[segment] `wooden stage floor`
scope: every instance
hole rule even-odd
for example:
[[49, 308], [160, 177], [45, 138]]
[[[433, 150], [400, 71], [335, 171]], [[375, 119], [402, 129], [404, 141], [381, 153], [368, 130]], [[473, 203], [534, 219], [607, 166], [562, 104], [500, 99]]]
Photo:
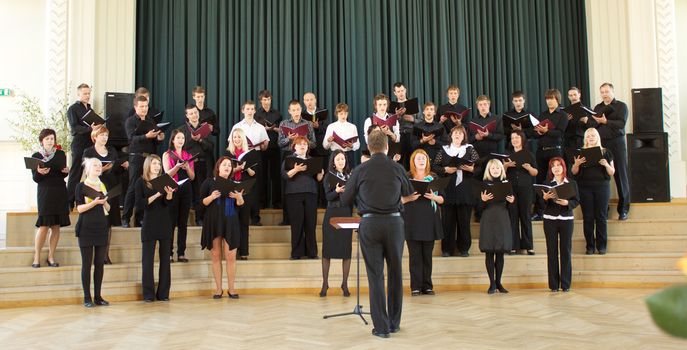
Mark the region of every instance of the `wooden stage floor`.
[[[323, 314], [351, 311], [355, 303], [355, 297], [343, 298], [338, 290], [325, 299], [314, 295], [242, 295], [240, 300], [213, 300], [208, 297], [177, 298], [169, 302], [113, 302], [111, 306], [88, 309], [78, 305], [32, 307], [0, 310], [0, 342], [2, 349], [66, 348], [75, 349], [316, 349], [442, 349], [687, 349], [687, 341], [664, 335], [652, 322], [642, 299], [656, 291], [653, 289], [575, 289], [568, 293], [552, 293], [539, 289], [512, 290], [509, 294], [488, 295], [483, 291], [441, 292], [434, 296], [405, 297], [401, 331], [387, 340], [371, 336], [372, 325], [365, 326], [357, 315], [323, 320]], [[369, 304], [366, 294], [360, 300], [365, 309]]]

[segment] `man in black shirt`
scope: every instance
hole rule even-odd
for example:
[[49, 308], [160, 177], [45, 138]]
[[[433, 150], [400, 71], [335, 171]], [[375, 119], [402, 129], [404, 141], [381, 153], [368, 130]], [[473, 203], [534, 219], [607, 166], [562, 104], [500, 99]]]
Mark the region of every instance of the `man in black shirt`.
[[525, 108], [526, 101], [526, 97], [523, 91], [519, 90], [515, 90], [511, 96], [512, 108], [504, 113], [503, 119], [504, 123], [504, 133], [506, 141], [506, 149], [512, 149], [512, 145], [508, 141], [513, 130], [522, 130], [527, 138], [529, 148], [534, 153], [536, 153], [537, 143], [537, 139], [533, 137], [534, 131], [534, 127], [529, 123], [524, 121], [520, 123], [510, 124], [510, 120], [531, 114], [532, 113]]
[[212, 126], [211, 138], [207, 140], [213, 144], [209, 154], [206, 154], [206, 163], [208, 167], [207, 172], [209, 175], [213, 171], [215, 162], [221, 152], [220, 150], [223, 143], [218, 141], [220, 133], [220, 127], [218, 118], [215, 112], [206, 106], [205, 102], [206, 94], [206, 90], [201, 86], [196, 86], [193, 90], [192, 97], [195, 102], [195, 105], [198, 111], [200, 123], [208, 123]]
[[280, 150], [278, 143], [279, 129], [279, 125], [282, 120], [282, 116], [276, 109], [272, 108], [272, 97], [269, 90], [261, 90], [258, 97], [259, 103], [254, 119], [264, 126], [269, 137], [269, 141], [268, 148], [262, 153], [264, 170], [262, 173], [261, 186], [264, 190], [260, 192], [262, 207], [282, 208], [281, 193], [281, 178], [279, 175], [281, 167]]
[[[402, 209], [402, 197], [413, 195], [413, 187], [402, 166], [387, 158], [388, 144], [387, 136], [381, 130], [373, 130], [368, 137], [368, 148], [371, 154], [371, 158], [354, 169], [342, 195], [342, 202], [351, 207], [356, 200], [358, 210], [362, 217], [359, 229], [359, 237], [368, 277], [371, 314], [374, 326], [373, 335], [388, 338], [390, 333], [399, 332], [402, 307], [403, 290], [402, 275], [402, 260], [404, 236], [404, 223], [400, 213]], [[384, 288], [384, 261], [386, 261], [388, 277], [388, 300]]]
[[[149, 90], [144, 87], [140, 87], [135, 91], [134, 100], [140, 96], [145, 97], [147, 100], [149, 105], [148, 110], [146, 117], [152, 120], [156, 123], [160, 123], [162, 119], [162, 113], [154, 107], [152, 105], [152, 101]], [[135, 116], [136, 112], [135, 108], [132, 107], [129, 112], [127, 116]]]
[[614, 162], [615, 170], [614, 177], [619, 198], [617, 207], [617, 211], [619, 215], [619, 220], [627, 220], [630, 207], [630, 198], [628, 172], [627, 157], [627, 147], [625, 137], [625, 125], [627, 120], [628, 110], [626, 104], [615, 99], [614, 94], [614, 86], [610, 83], [603, 83], [600, 88], [600, 93], [603, 101], [593, 108], [597, 115], [590, 118], [587, 123], [588, 127], [594, 127], [598, 129], [602, 141], [602, 145], [612, 153]]
[[468, 125], [472, 117], [468, 114], [461, 120], [446, 114], [447, 112], [462, 113], [468, 109], [467, 107], [459, 103], [458, 101], [460, 94], [460, 88], [455, 85], [450, 85], [447, 89], [447, 103], [440, 106], [437, 112], [440, 121], [444, 126], [448, 135], [453, 128], [454, 127], [460, 125]]
[[87, 125], [80, 119], [92, 108], [89, 103], [91, 90], [88, 84], [80, 84], [77, 88], [77, 93], [79, 100], [70, 106], [67, 111], [67, 116], [70, 127], [72, 137], [71, 150], [71, 156], [72, 160], [67, 184], [68, 196], [68, 200], [70, 211], [74, 206], [76, 185], [81, 181], [82, 167], [82, 160], [83, 150], [94, 145], [91, 139], [91, 132], [100, 128], [103, 125]]
[[[158, 143], [164, 139], [164, 132], [152, 129], [142, 134], [136, 131], [142, 123], [149, 123], [153, 126], [156, 124], [154, 120], [148, 116], [148, 100], [143, 96], [135, 97], [134, 104], [135, 114], [131, 116], [126, 120], [125, 129], [129, 142], [129, 166], [128, 170], [129, 176], [129, 184], [125, 199], [122, 217], [122, 227], [129, 227], [129, 219], [131, 218], [135, 202], [135, 180], [142, 175], [143, 167], [143, 163], [147, 155], [156, 153]], [[140, 226], [140, 222], [142, 218], [142, 211], [136, 210], [136, 226]]]

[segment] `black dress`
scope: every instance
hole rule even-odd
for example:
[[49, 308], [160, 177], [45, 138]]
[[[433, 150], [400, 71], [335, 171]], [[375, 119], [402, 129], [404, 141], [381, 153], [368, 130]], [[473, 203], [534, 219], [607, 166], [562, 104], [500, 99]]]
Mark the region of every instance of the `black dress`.
[[[78, 238], [79, 247], [105, 246], [108, 242], [109, 226], [108, 218], [105, 214], [104, 209], [102, 205], [98, 205], [85, 212], [80, 213], [76, 224], [75, 231]], [[86, 198], [83, 194], [84, 183], [82, 181], [76, 185], [75, 192], [75, 196], [76, 206], [86, 204]]]
[[[35, 227], [59, 225], [63, 227], [71, 224], [69, 216], [69, 210], [67, 201], [68, 195], [66, 185], [64, 179], [68, 174], [62, 173], [62, 168], [66, 167], [66, 154], [61, 150], [56, 150], [52, 159], [44, 165], [51, 168], [50, 172], [45, 175], [41, 175], [36, 170], [32, 171], [33, 179], [37, 184], [37, 195], [38, 217]], [[42, 159], [44, 158], [38, 151], [31, 156], [35, 158]]]
[[172, 224], [170, 210], [172, 204], [172, 200], [167, 200], [165, 194], [148, 204], [148, 198], [156, 193], [156, 190], [148, 187], [144, 179], [141, 177], [135, 181], [135, 189], [136, 207], [145, 213], [143, 217], [141, 228], [141, 241], [146, 242], [160, 240], [167, 240], [172, 238]]
[[[213, 239], [217, 237], [222, 237], [228, 244], [231, 250], [238, 248], [240, 241], [240, 230], [238, 213], [238, 209], [233, 198], [221, 197], [212, 201], [209, 205], [205, 207], [205, 216], [203, 222], [201, 240], [201, 245], [202, 249], [212, 250]], [[215, 188], [215, 178], [207, 178], [201, 186], [200, 193], [200, 199], [201, 201], [212, 193]], [[228, 203], [232, 208], [225, 208]], [[229, 211], [230, 215], [225, 214]]]
[[[111, 162], [112, 166], [110, 170], [104, 171], [100, 177], [101, 180], [108, 190], [109, 190], [120, 184], [121, 175], [127, 170], [120, 165], [128, 159], [119, 159], [119, 155], [115, 148], [106, 145], [107, 154], [103, 156], [98, 153], [94, 146], [86, 149], [83, 153], [83, 158], [96, 158], [103, 162]], [[119, 208], [119, 196], [107, 199], [111, 209], [107, 217], [110, 226], [121, 226], [121, 212]]]
[[[480, 205], [483, 209], [480, 225], [479, 247], [481, 252], [505, 253], [510, 251], [513, 245], [512, 240], [513, 240], [509, 213], [508, 204], [505, 200], [497, 201], [491, 200], [487, 202], [483, 202], [480, 197]], [[507, 180], [502, 181], [507, 183]], [[489, 181], [484, 182], [489, 184]]]
[[[351, 259], [352, 247], [352, 229], [335, 229], [329, 222], [331, 217], [348, 217], [352, 216], [352, 208], [343, 204], [340, 199], [340, 194], [335, 191], [335, 188], [330, 187], [329, 182], [329, 177], [337, 176], [331, 173], [327, 173], [323, 181], [325, 194], [327, 201], [327, 206], [322, 225], [323, 238], [322, 247], [322, 254], [323, 258], [332, 259]], [[340, 175], [343, 179], [347, 179], [348, 175]]]
[[[415, 241], [432, 241], [442, 239], [444, 235], [442, 226], [439, 206], [433, 206], [433, 202], [421, 195], [417, 200], [410, 202], [404, 204], [404, 208], [402, 214], [404, 220], [405, 232], [405, 239]], [[439, 191], [439, 195], [443, 197], [444, 195], [443, 191]]]

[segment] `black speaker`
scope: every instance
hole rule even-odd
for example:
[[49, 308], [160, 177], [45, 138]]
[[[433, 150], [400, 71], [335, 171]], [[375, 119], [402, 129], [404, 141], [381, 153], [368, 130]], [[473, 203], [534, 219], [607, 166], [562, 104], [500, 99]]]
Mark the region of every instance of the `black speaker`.
[[115, 147], [122, 147], [128, 145], [128, 139], [126, 134], [124, 125], [132, 106], [134, 95], [133, 93], [107, 92], [105, 94], [105, 110], [106, 126], [109, 131], [109, 137], [108, 144], [109, 144]]
[[640, 134], [627, 134], [630, 184], [630, 193], [631, 201], [636, 203], [653, 202], [670, 202], [670, 194], [668, 140], [667, 133], [644, 133]]
[[643, 88], [639, 89], [632, 89], [632, 116], [634, 133], [661, 133], [664, 131], [663, 124], [663, 115], [662, 92], [662, 88]]

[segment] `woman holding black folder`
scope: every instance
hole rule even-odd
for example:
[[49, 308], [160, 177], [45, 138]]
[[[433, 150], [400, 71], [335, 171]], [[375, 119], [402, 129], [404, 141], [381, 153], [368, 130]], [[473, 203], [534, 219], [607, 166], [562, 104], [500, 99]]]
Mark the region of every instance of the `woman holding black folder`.
[[[414, 192], [411, 196], [401, 197], [404, 208], [402, 215], [404, 220], [406, 242], [408, 246], [411, 293], [413, 297], [421, 294], [434, 295], [432, 279], [432, 253], [434, 246], [434, 241], [443, 238], [443, 232], [439, 206], [444, 203], [443, 190], [441, 191], [429, 191], [425, 193]], [[408, 176], [412, 181], [430, 182], [438, 176], [430, 171], [430, 158], [424, 150], [418, 149], [411, 154]]]
[[[571, 251], [574, 222], [573, 210], [578, 204], [578, 192], [576, 182], [567, 178], [567, 169], [563, 157], [553, 157], [549, 162], [548, 180], [550, 186], [558, 186], [569, 183], [573, 186], [573, 195], [566, 199], [557, 197], [553, 191], [542, 191], [542, 196], [545, 202], [543, 214], [543, 222], [547, 248], [547, 259], [548, 281], [549, 287], [552, 292], [557, 292], [561, 288], [564, 292], [568, 292], [571, 286], [572, 266]], [[560, 265], [559, 262], [559, 247], [560, 249]]]
[[452, 177], [445, 191], [445, 200], [442, 206], [442, 224], [444, 231], [444, 236], [442, 240], [442, 257], [453, 256], [457, 249], [459, 256], [468, 257], [472, 241], [470, 225], [472, 210], [476, 203], [472, 189], [474, 180], [473, 175], [475, 164], [479, 157], [473, 146], [467, 143], [467, 132], [463, 125], [453, 127], [450, 132], [451, 144], [442, 147], [433, 162], [432, 170], [439, 175]]
[[329, 222], [332, 217], [350, 217], [352, 214], [352, 208], [343, 204], [339, 195], [345, 190], [345, 183], [348, 179], [351, 173], [346, 152], [340, 149], [332, 152], [324, 179], [324, 189], [326, 198], [328, 202], [322, 225], [323, 238], [322, 243], [322, 266], [323, 282], [319, 297], [325, 297], [327, 293], [329, 271], [331, 259], [342, 259], [342, 265], [343, 275], [341, 288], [345, 297], [350, 296], [347, 284], [351, 263], [352, 239], [352, 230], [348, 229], [344, 230], [336, 230]]
[[[248, 142], [244, 130], [239, 128], [232, 129], [228, 144], [227, 152], [229, 157], [236, 161], [232, 166], [232, 178], [236, 181], [244, 181], [250, 178], [256, 177], [256, 171], [250, 166], [257, 164], [257, 160], [247, 160], [246, 159], [254, 155], [258, 157], [261, 156], [255, 151], [249, 151]], [[255, 191], [252, 191], [242, 197], [246, 204], [241, 206], [238, 210], [238, 214], [240, 226], [240, 237], [238, 250], [239, 260], [247, 260], [249, 253], [249, 229], [251, 217], [251, 208], [253, 203], [259, 199], [254, 195]], [[237, 161], [241, 156], [245, 156], [241, 161]], [[243, 155], [247, 152], [252, 152], [248, 155]]]
[[286, 158], [282, 165], [282, 177], [287, 181], [284, 192], [287, 204], [291, 230], [291, 241], [292, 247], [290, 260], [295, 260], [307, 257], [311, 259], [317, 259], [316, 225], [317, 221], [317, 183], [323, 179], [324, 170], [319, 171], [315, 176], [309, 173], [306, 165], [308, 146], [308, 139], [302, 136], [297, 136], [292, 141], [294, 152], [293, 156]]
[[[95, 158], [100, 160], [103, 164], [100, 178], [107, 188], [111, 190], [120, 183], [121, 175], [128, 169], [128, 161], [125, 159], [119, 159], [119, 154], [115, 148], [107, 145], [109, 137], [109, 130], [104, 126], [91, 131], [91, 136], [94, 146], [87, 148], [83, 153], [83, 158]], [[121, 213], [119, 209], [119, 195], [112, 198], [108, 198], [108, 202], [111, 208], [115, 208], [107, 216], [110, 227], [108, 235], [108, 242], [106, 247], [105, 260], [105, 264], [112, 264], [109, 254], [109, 247], [111, 239], [111, 226], [121, 226]]]
[[[169, 209], [173, 200], [173, 189], [168, 186], [164, 187], [164, 195], [152, 187], [151, 181], [162, 175], [162, 165], [160, 157], [156, 155], [149, 155], [144, 159], [142, 176], [135, 181], [135, 195], [137, 208], [144, 213], [141, 229], [142, 253], [142, 284], [143, 298], [145, 302], [152, 302], [156, 299], [162, 301], [168, 301], [171, 282], [170, 257], [170, 251], [172, 235], [172, 223]], [[155, 289], [153, 272], [156, 243], [159, 243], [159, 278], [157, 290]]]
[[510, 135], [511, 148], [510, 157], [504, 162], [504, 166], [507, 172], [507, 179], [512, 183], [513, 191], [516, 201], [514, 205], [509, 206], [512, 232], [513, 236], [513, 246], [511, 250], [511, 254], [515, 254], [520, 250], [526, 250], [528, 255], [534, 255], [532, 232], [532, 226], [530, 213], [533, 202], [533, 195], [532, 186], [539, 170], [532, 165], [536, 165], [536, 160], [534, 154], [527, 149], [527, 139], [523, 130], [513, 130]]
[[495, 198], [494, 191], [489, 187], [507, 183], [505, 170], [500, 160], [492, 159], [487, 162], [483, 182], [483, 189], [480, 195], [482, 211], [482, 219], [480, 223], [480, 232], [479, 243], [480, 251], [486, 253], [485, 263], [490, 281], [490, 286], [487, 294], [494, 294], [497, 290], [501, 293], [508, 293], [501, 283], [501, 279], [504, 267], [504, 253], [510, 252], [512, 248], [512, 231], [510, 225], [508, 206], [514, 203], [515, 199], [513, 195], [507, 195], [502, 198]]
[[67, 189], [64, 179], [69, 174], [69, 169], [66, 165], [66, 154], [56, 146], [56, 132], [51, 129], [42, 129], [38, 137], [40, 145], [39, 151], [33, 154], [32, 158], [40, 159], [47, 164], [32, 171], [33, 180], [37, 183], [37, 195], [38, 217], [35, 225], [38, 229], [35, 236], [35, 246], [33, 268], [40, 268], [40, 254], [50, 229], [48, 257], [46, 261], [49, 267], [59, 267], [58, 263], [54, 261], [54, 256], [60, 236], [60, 227], [70, 225]]
[[601, 140], [598, 130], [594, 128], [588, 128], [584, 134], [583, 150], [589, 150], [595, 148], [599, 148], [602, 155], [597, 164], [588, 163], [586, 157], [580, 156], [575, 157], [571, 172], [575, 175], [580, 188], [580, 200], [583, 216], [583, 224], [586, 243], [586, 255], [595, 254], [595, 250], [602, 255], [607, 253], [607, 213], [610, 196], [610, 178], [614, 176], [615, 171], [612, 153], [602, 147]]
[[185, 256], [188, 220], [189, 215], [193, 202], [193, 186], [192, 182], [195, 177], [195, 162], [192, 154], [183, 149], [186, 140], [185, 135], [181, 130], [177, 129], [171, 132], [169, 144], [169, 149], [163, 153], [162, 160], [164, 171], [178, 183], [183, 181], [175, 191], [176, 193], [170, 209], [172, 224], [172, 236], [170, 240], [170, 262], [174, 262], [173, 255], [174, 229], [177, 228], [177, 261], [184, 263], [189, 262]]
[[[75, 193], [76, 208], [79, 214], [75, 229], [82, 258], [81, 278], [84, 295], [84, 306], [88, 308], [98, 305], [105, 306], [110, 304], [101, 297], [101, 289], [104, 272], [104, 265], [109, 237], [110, 224], [108, 217], [112, 208], [108, 202], [106, 185], [100, 178], [104, 167], [98, 158], [84, 158], [83, 171], [83, 181], [76, 185]], [[92, 299], [90, 291], [91, 271], [91, 265], [95, 265], [93, 275], [95, 300]]]

